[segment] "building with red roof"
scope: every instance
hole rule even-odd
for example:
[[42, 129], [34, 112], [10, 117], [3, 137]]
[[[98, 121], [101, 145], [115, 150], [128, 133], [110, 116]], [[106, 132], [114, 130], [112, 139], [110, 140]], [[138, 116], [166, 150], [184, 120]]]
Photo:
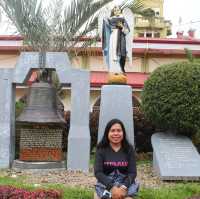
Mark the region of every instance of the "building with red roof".
[[[195, 57], [200, 57], [200, 40], [193, 38], [195, 37], [187, 36], [189, 37], [169, 38], [135, 38], [133, 41], [133, 60], [132, 64], [127, 62], [126, 67], [128, 83], [133, 89], [133, 95], [139, 97], [144, 85], [145, 80], [149, 77], [150, 73], [160, 66], [169, 63], [182, 61], [186, 60], [186, 53], [185, 48], [190, 49]], [[78, 55], [71, 60], [73, 68], [80, 68], [90, 70], [91, 74], [90, 78], [91, 88], [91, 109], [100, 95], [100, 90], [101, 86], [107, 83], [107, 69], [105, 65], [103, 60], [101, 46], [101, 42], [99, 41], [94, 45], [86, 49], [84, 49], [77, 47], [75, 49]], [[23, 38], [20, 36], [6, 36], [0, 35], [0, 68], [14, 68], [21, 51], [24, 49], [23, 42]], [[17, 87], [16, 99], [18, 99], [24, 95], [26, 91], [26, 87]], [[28, 83], [30, 84], [36, 77], [36, 73], [33, 73]], [[70, 98], [65, 104], [65, 110], [68, 110], [70, 106]], [[65, 88], [66, 96], [70, 97], [70, 88]], [[83, 38], [83, 40], [89, 39], [91, 38]]]

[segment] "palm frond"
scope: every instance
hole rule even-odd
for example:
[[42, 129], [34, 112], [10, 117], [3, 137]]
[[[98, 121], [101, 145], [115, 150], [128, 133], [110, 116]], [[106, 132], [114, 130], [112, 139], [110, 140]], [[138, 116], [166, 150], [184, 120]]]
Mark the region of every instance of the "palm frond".
[[47, 47], [49, 40], [50, 29], [43, 16], [44, 10], [43, 10], [41, 2], [37, 0], [28, 0], [30, 1], [22, 0], [1, 0], [0, 4], [4, 10], [9, 19], [10, 19], [17, 29], [18, 32], [23, 36], [24, 36], [24, 40], [27, 45], [31, 45], [34, 48], [41, 50]]
[[8, 17], [16, 27], [18, 32], [24, 37], [24, 41], [26, 45], [31, 46], [35, 50], [43, 51], [52, 50], [60, 51], [74, 45], [77, 42], [73, 42], [74, 38], [78, 38], [94, 29], [96, 21], [95, 14], [98, 10], [108, 3], [113, 0], [101, 0], [95, 1], [81, 0], [77, 0], [71, 1], [69, 7], [63, 8], [64, 2], [63, 0], [52, 0], [48, 7], [44, 7], [41, 0], [1, 0], [0, 5]]
[[[34, 50], [45, 51], [50, 50], [59, 51], [66, 50], [66, 48], [74, 47], [82, 36], [86, 35], [97, 28], [97, 23], [98, 11], [113, 0], [94, 0], [90, 1], [86, 0], [74, 0], [70, 2], [69, 6], [64, 7], [64, 0], [52, 0], [48, 7], [43, 6], [42, 0], [1, 0], [0, 5], [8, 17], [16, 27], [19, 33], [24, 37], [24, 41], [26, 45], [31, 46]], [[141, 13], [144, 11], [143, 0], [137, 0], [129, 2], [125, 0], [121, 7], [130, 7], [134, 13]], [[85, 42], [83, 46], [87, 46], [89, 42]], [[96, 41], [97, 36], [93, 35]]]
[[[96, 27], [97, 23], [97, 14], [96, 16], [97, 11], [101, 9], [104, 6], [112, 1], [113, 0], [101, 0], [94, 2], [96, 1], [80, 0], [75, 0], [70, 2], [72, 3], [64, 10], [64, 19], [62, 24], [60, 28], [63, 32], [63, 34], [61, 34], [67, 38], [78, 38], [84, 35], [85, 35]], [[73, 42], [72, 46], [75, 44]]]
[[136, 0], [132, 1], [128, 1], [122, 2], [121, 7], [122, 9], [126, 7], [130, 8], [134, 14], [141, 14], [145, 9], [144, 4], [144, 0]]

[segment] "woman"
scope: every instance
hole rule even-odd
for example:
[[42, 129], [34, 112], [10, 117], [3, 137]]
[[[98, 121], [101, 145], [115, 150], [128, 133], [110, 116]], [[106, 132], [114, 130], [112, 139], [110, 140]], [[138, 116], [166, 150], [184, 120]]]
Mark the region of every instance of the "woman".
[[119, 6], [115, 6], [112, 10], [111, 12], [111, 16], [108, 18], [103, 20], [102, 43], [103, 53], [106, 59], [107, 64], [109, 69], [109, 72], [116, 73], [125, 73], [125, 69], [124, 69], [126, 58], [127, 53], [126, 46], [126, 36], [130, 31], [128, 24], [122, 14], [122, 11]]
[[125, 128], [123, 124], [120, 120], [116, 119], [112, 119], [107, 125], [102, 139], [97, 146], [96, 158], [95, 165], [94, 169], [95, 175], [98, 181], [96, 185], [96, 192], [99, 198], [104, 199], [108, 198], [117, 199], [131, 199], [135, 194], [138, 190], [138, 185], [135, 184], [136, 172], [136, 165], [134, 151], [132, 146], [128, 142], [126, 136]]

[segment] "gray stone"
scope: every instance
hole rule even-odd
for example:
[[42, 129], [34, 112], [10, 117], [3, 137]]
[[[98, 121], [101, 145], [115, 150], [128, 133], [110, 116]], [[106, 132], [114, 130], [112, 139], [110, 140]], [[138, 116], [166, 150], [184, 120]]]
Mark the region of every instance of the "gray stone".
[[192, 143], [190, 139], [184, 136], [179, 135], [175, 135], [171, 133], [157, 133], [152, 136], [153, 156], [153, 164], [154, 170], [159, 176], [162, 180], [199, 180], [200, 178], [200, 156], [195, 147]]
[[100, 114], [99, 119], [98, 140], [99, 141], [102, 139], [106, 124], [112, 119], [116, 118], [121, 120], [124, 124], [129, 142], [133, 145], [134, 145], [134, 135], [133, 114], [133, 110], [132, 93], [132, 89], [130, 86], [126, 85], [106, 85], [102, 87], [101, 94]]
[[10, 160], [11, 162], [14, 158], [14, 154], [15, 138], [13, 132], [14, 134], [14, 117], [15, 113], [14, 109], [15, 97], [14, 98], [15, 93], [12, 84], [13, 73], [13, 69], [0, 69], [0, 168], [8, 168], [10, 165]]
[[[60, 82], [64, 84], [66, 83], [70, 84], [71, 82], [71, 72], [73, 71], [71, 68], [71, 64], [68, 57], [67, 53], [57, 52], [47, 52], [46, 55], [46, 68], [49, 68], [56, 69]], [[19, 84], [23, 84], [27, 81], [30, 76], [31, 72], [31, 69], [35, 69], [39, 67], [39, 53], [37, 52], [22, 52], [17, 62], [15, 69], [14, 79], [13, 82]]]
[[[72, 97], [71, 121], [68, 145], [68, 163], [69, 169], [88, 171], [89, 169], [90, 140], [89, 125], [89, 99], [90, 81], [89, 72], [87, 71], [72, 69], [67, 53], [55, 52], [47, 52], [46, 57], [46, 68], [56, 69], [60, 82], [63, 86], [67, 86], [71, 85], [72, 89]], [[8, 168], [12, 163], [14, 158], [15, 134], [14, 125], [15, 119], [14, 105], [15, 103], [15, 84], [24, 84], [29, 78], [31, 73], [31, 69], [36, 69], [39, 65], [39, 52], [22, 52], [17, 62], [15, 69], [1, 69], [0, 72], [0, 138], [0, 168]], [[77, 143], [74, 147], [73, 143]]]
[[66, 163], [65, 161], [57, 162], [27, 162], [18, 160], [14, 160], [12, 167], [14, 169], [24, 170], [25, 169], [59, 169], [66, 168]]
[[90, 171], [89, 170], [89, 158], [88, 154], [90, 154], [90, 141], [89, 118], [89, 110], [90, 106], [89, 101], [90, 94], [89, 93], [90, 88], [89, 79], [89, 73], [84, 71], [80, 72], [75, 77], [75, 73], [73, 74], [73, 78], [71, 100], [71, 105], [73, 112], [71, 112], [71, 116], [70, 129], [68, 137], [68, 149], [67, 164], [67, 168], [70, 170], [82, 170], [86, 172]]

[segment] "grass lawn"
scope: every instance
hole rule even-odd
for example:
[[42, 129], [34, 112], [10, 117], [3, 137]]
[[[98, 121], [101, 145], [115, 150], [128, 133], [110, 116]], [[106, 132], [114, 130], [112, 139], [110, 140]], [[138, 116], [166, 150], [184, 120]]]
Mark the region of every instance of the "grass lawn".
[[[134, 199], [186, 199], [191, 196], [196, 195], [200, 195], [200, 184], [198, 183], [178, 183], [178, 184], [172, 187], [163, 187], [156, 189], [149, 189], [141, 188], [139, 195]], [[0, 177], [0, 185], [11, 185], [16, 187], [23, 188], [29, 190], [40, 189], [42, 188], [47, 189], [51, 189], [62, 190], [64, 199], [92, 199], [93, 197], [93, 190], [90, 189], [80, 188], [79, 187], [75, 188], [66, 187], [60, 184], [54, 184], [42, 186], [36, 188], [33, 184], [25, 184], [20, 182], [20, 177], [16, 179], [15, 179], [8, 177]]]
[[200, 197], [200, 184], [198, 183], [184, 183], [186, 184], [180, 183], [182, 184], [178, 184], [173, 187], [165, 187], [157, 189], [141, 189], [139, 195], [138, 199], [187, 199], [187, 198], [195, 195], [199, 195]]

